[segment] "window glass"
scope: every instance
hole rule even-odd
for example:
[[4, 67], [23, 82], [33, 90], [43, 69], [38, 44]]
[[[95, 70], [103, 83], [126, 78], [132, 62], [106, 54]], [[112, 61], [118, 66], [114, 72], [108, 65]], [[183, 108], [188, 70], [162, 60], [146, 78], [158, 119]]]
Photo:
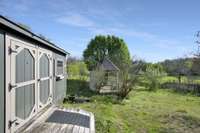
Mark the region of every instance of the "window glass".
[[63, 67], [63, 61], [57, 61], [57, 66], [59, 67]]
[[34, 79], [35, 75], [35, 70], [34, 72], [35, 67], [35, 63], [34, 58], [28, 49], [24, 48], [26, 49], [21, 50], [16, 56], [16, 83], [29, 81]]
[[64, 64], [63, 66], [63, 61], [58, 60], [57, 63], [57, 75], [59, 75], [63, 74], [63, 68]]

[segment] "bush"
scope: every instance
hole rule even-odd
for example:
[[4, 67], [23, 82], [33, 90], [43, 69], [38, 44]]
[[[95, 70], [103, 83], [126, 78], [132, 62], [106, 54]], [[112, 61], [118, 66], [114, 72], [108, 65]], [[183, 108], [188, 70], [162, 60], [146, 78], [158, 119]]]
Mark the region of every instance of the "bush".
[[160, 89], [160, 78], [165, 75], [165, 73], [156, 68], [149, 66], [149, 68], [148, 66], [144, 75], [144, 77], [147, 81], [146, 87], [150, 90], [148, 91], [154, 91], [158, 89], [159, 87]]

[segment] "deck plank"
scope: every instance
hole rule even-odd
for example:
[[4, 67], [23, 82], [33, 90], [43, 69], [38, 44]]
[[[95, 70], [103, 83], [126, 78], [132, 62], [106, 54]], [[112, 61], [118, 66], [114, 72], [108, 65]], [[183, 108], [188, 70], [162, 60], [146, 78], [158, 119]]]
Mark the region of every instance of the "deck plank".
[[66, 133], [72, 133], [74, 125], [70, 125], [72, 124], [68, 125], [67, 130], [66, 128]]
[[86, 129], [84, 127], [80, 127], [79, 130], [79, 132], [77, 133], [84, 133], [84, 129]]
[[73, 128], [73, 129], [72, 133], [78, 133], [79, 132], [79, 128], [81, 127], [75, 125]]
[[64, 109], [66, 108], [61, 109], [56, 107], [50, 110], [46, 111], [46, 113], [38, 118], [37, 118], [35, 122], [34, 122], [26, 128], [25, 133], [95, 133], [94, 116], [92, 113], [82, 110], [78, 109]]
[[89, 128], [85, 128], [84, 131], [84, 133], [90, 133], [90, 132]]

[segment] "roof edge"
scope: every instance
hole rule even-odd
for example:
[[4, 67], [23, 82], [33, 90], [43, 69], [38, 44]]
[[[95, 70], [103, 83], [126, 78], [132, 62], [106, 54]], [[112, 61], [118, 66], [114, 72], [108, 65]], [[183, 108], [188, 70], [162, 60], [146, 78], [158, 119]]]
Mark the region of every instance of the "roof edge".
[[69, 53], [63, 49], [57, 46], [53, 43], [46, 40], [42, 38], [36, 34], [26, 29], [14, 22], [8, 19], [1, 15], [0, 16], [0, 24], [1, 24], [12, 29], [13, 30], [14, 30], [24, 35], [37, 41], [47, 46], [57, 50], [62, 53], [66, 54], [67, 55], [71, 54]]
[[108, 57], [105, 57], [104, 60], [107, 60], [110, 64], [111, 62], [111, 64], [117, 71], [121, 71], [120, 70]]

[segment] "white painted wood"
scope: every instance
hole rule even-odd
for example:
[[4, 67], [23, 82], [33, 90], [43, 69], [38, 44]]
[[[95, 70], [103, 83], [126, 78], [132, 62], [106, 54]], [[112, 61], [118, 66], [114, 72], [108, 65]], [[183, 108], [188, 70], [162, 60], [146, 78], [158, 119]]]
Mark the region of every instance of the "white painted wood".
[[72, 133], [73, 131], [73, 129], [74, 125], [69, 124], [66, 130], [64, 130], [68, 133]]
[[84, 133], [90, 133], [90, 129], [89, 128], [85, 128], [84, 131]]
[[95, 121], [94, 116], [91, 112], [90, 114], [90, 133], [95, 133]]
[[79, 132], [77, 133], [84, 133], [84, 129], [86, 128], [83, 127], [79, 127]]
[[[40, 83], [39, 81], [37, 85], [38, 87], [38, 104], [39, 102], [38, 107], [39, 112], [41, 110], [51, 103], [52, 103], [53, 99], [53, 77], [52, 79], [53, 75], [53, 56], [52, 58], [53, 53], [50, 51], [46, 49], [39, 47], [38, 48], [38, 62], [37, 66], [38, 66], [37, 74], [38, 80], [39, 78], [41, 82], [42, 81], [49, 79], [49, 83], [50, 91], [49, 97], [46, 104], [43, 104], [40, 100]], [[49, 76], [47, 77], [42, 78], [39, 74], [40, 74], [40, 60], [39, 62], [40, 58], [44, 55], [42, 54], [46, 54], [48, 58], [49, 62]]]
[[80, 127], [76, 125], [73, 127], [73, 129], [72, 133], [78, 133], [79, 131], [79, 129]]
[[6, 98], [6, 102], [5, 109], [6, 107], [6, 112], [5, 116], [6, 114], [5, 123], [6, 121], [5, 126], [5, 131], [6, 133], [10, 133], [11, 131], [11, 130], [8, 126], [9, 120], [11, 120], [11, 98], [10, 98], [11, 96], [9, 91], [10, 75], [10, 66], [11, 68], [10, 61], [10, 56], [9, 51], [10, 43], [10, 39], [8, 34], [6, 34], [5, 37], [6, 40], [5, 41], [6, 44], [5, 45], [6, 64], [5, 63], [6, 67], [6, 80], [5, 78], [6, 82], [5, 86], [6, 90], [5, 88]]
[[[23, 41], [11, 36], [12, 35], [6, 35], [6, 40], [7, 38], [6, 45], [7, 49], [12, 48], [12, 49], [17, 51], [17, 53], [13, 53], [11, 54], [7, 53], [7, 57], [8, 61], [10, 58], [10, 62], [5, 64], [9, 67], [7, 69], [11, 70], [10, 71], [10, 76], [8, 80], [7, 78], [7, 86], [10, 82], [13, 85], [17, 85], [17, 87], [25, 86], [26, 85], [35, 84], [36, 87], [36, 80], [36, 79], [30, 81], [18, 83], [16, 83], [16, 71], [15, 67], [16, 61], [16, 56], [19, 52], [25, 48], [29, 50], [35, 60], [37, 59], [36, 49], [35, 45]], [[16, 87], [13, 87], [11, 91], [7, 91], [7, 95], [9, 95], [9, 99], [8, 100], [10, 107], [6, 109], [9, 109], [9, 111], [7, 111], [7, 115], [8, 114], [11, 116], [7, 119], [7, 123], [10, 119], [11, 121], [16, 120], [18, 120], [15, 122], [20, 123], [17, 125], [14, 123], [11, 128], [12, 129], [7, 129], [10, 130], [12, 132], [14, 132], [19, 128], [33, 117], [33, 116], [37, 113], [33, 111], [34, 110], [36, 106], [32, 109], [30, 116], [24, 120], [23, 120], [19, 118], [14, 114], [16, 114], [15, 105], [15, 94]], [[18, 46], [20, 47], [16, 49], [16, 46]], [[34, 53], [33, 54], [33, 49], [36, 52]], [[35, 61], [35, 66], [36, 66], [36, 62]], [[36, 71], [36, 68], [35, 69], [34, 71]], [[35, 89], [36, 90], [38, 88], [35, 88]], [[8, 75], [8, 73], [5, 74]]]

